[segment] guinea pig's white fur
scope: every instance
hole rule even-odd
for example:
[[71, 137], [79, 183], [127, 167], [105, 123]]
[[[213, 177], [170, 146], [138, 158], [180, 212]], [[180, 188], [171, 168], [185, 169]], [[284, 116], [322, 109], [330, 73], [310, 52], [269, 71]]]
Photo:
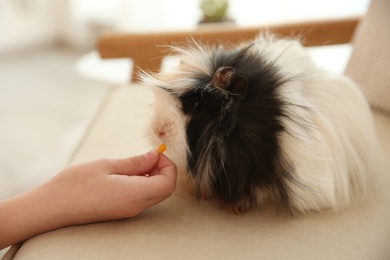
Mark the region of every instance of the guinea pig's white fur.
[[[370, 108], [360, 90], [349, 78], [324, 71], [313, 63], [308, 54], [297, 40], [278, 39], [270, 35], [257, 37], [255, 47], [250, 50], [259, 53], [279, 66], [281, 75], [289, 79], [284, 87], [279, 89], [280, 98], [292, 105], [288, 111], [290, 117], [282, 122], [286, 130], [277, 138], [284, 157], [293, 162], [295, 169], [295, 179], [299, 184], [288, 182], [293, 211], [302, 212], [331, 208], [337, 211], [346, 207], [357, 197], [364, 197], [369, 189], [372, 176], [378, 166], [377, 157], [377, 140]], [[184, 171], [188, 149], [185, 126], [188, 118], [181, 112], [179, 100], [162, 89], [184, 94], [192, 85], [191, 78], [198, 73], [211, 74], [207, 47], [194, 42], [192, 47], [172, 47], [181, 56], [181, 65], [156, 77], [146, 74], [142, 75], [143, 82], [148, 85], [161, 87], [155, 89], [155, 99], [153, 117], [151, 122], [153, 131], [160, 141], [168, 146], [168, 154]], [[262, 190], [258, 190], [258, 204], [266, 203], [267, 198]]]
[[[167, 95], [165, 90], [154, 88], [153, 91], [155, 95], [155, 99], [153, 105], [153, 111], [151, 122], [152, 136], [152, 140], [154, 140], [155, 146], [159, 143], [163, 143], [167, 145], [167, 151], [165, 152], [176, 164], [179, 171], [184, 171], [186, 166], [186, 156], [188, 149], [185, 131], [186, 118], [180, 110], [180, 102], [171, 95]], [[154, 138], [157, 137], [158, 141]]]

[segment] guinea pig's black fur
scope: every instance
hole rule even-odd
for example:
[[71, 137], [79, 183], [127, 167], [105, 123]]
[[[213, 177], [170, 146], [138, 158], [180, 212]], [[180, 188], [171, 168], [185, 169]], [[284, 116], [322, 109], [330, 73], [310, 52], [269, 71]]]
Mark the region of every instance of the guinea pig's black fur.
[[[175, 69], [155, 75], [143, 75], [144, 83], [157, 86], [155, 115], [152, 128], [161, 141], [172, 147], [172, 157], [181, 158], [193, 183], [196, 198], [222, 197], [227, 203], [228, 210], [234, 213], [242, 213], [252, 206], [270, 202], [279, 208], [290, 212], [316, 210], [329, 207], [337, 209], [349, 203], [355, 191], [365, 192], [366, 179], [363, 173], [371, 162], [370, 155], [360, 150], [351, 159], [348, 154], [351, 144], [355, 150], [362, 147], [355, 142], [375, 137], [368, 106], [353, 83], [340, 76], [333, 78], [312, 64], [297, 41], [291, 41], [260, 37], [252, 42], [230, 49], [219, 46], [205, 47], [197, 43], [183, 48], [173, 47], [181, 56], [181, 64]], [[347, 119], [349, 126], [339, 125], [343, 118], [357, 116], [339, 113], [330, 105], [331, 101], [339, 109], [351, 105], [355, 110], [362, 110], [363, 119]], [[357, 97], [357, 102], [344, 101], [331, 97], [340, 93], [328, 93], [326, 88], [340, 88]], [[367, 129], [355, 135], [348, 136], [352, 127], [362, 127]], [[175, 134], [182, 139], [175, 140]], [[361, 162], [356, 167], [356, 159]], [[343, 131], [339, 137], [337, 131]], [[344, 147], [344, 151], [335, 151]], [[338, 173], [345, 177], [336, 177]]]
[[[283, 101], [277, 98], [276, 89], [282, 85], [283, 80], [274, 64], [267, 62], [266, 58], [254, 59], [247, 53], [248, 47], [240, 51], [216, 51], [211, 55], [214, 61], [212, 71], [213, 76], [220, 67], [232, 67], [236, 75], [245, 78], [247, 82], [247, 92], [244, 100], [238, 100], [233, 92], [227, 87], [226, 92], [216, 89], [212, 91], [205, 91], [211, 88], [212, 77], [206, 75], [197, 79], [198, 81], [194, 88], [182, 95], [178, 96], [183, 106], [183, 113], [190, 116], [186, 131], [190, 152], [187, 156], [188, 166], [190, 174], [194, 175], [198, 174], [196, 164], [205, 148], [210, 144], [210, 140], [215, 140], [215, 144], [210, 154], [214, 163], [216, 172], [212, 181], [212, 190], [229, 202], [233, 204], [244, 201], [250, 203], [255, 200], [256, 187], [260, 187], [277, 191], [280, 200], [287, 206], [289, 202], [288, 194], [284, 183], [288, 174], [287, 170], [282, 167], [275, 167], [280, 151], [277, 141], [277, 135], [284, 130], [283, 126], [280, 122], [281, 117], [285, 116]], [[221, 154], [226, 151], [230, 151], [223, 157], [225, 161], [221, 161]], [[196, 195], [201, 196], [199, 186]], [[208, 129], [205, 137], [204, 129]]]

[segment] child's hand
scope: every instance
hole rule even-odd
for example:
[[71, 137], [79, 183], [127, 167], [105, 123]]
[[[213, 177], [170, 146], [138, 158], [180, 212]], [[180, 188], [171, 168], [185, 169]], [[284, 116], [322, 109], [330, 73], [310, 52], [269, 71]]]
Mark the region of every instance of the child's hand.
[[71, 166], [65, 169], [44, 185], [48, 193], [58, 196], [53, 199], [53, 207], [63, 205], [56, 210], [62, 211], [63, 206], [67, 211], [62, 213], [70, 223], [68, 224], [77, 224], [104, 220], [125, 218], [133, 216], [169, 197], [174, 192], [176, 185], [176, 166], [163, 154], [159, 155], [156, 151], [152, 151], [147, 154], [128, 158], [118, 159], [104, 159], [82, 164]]
[[0, 249], [34, 236], [54, 229], [71, 225], [126, 218], [133, 216], [169, 197], [175, 190], [177, 173], [176, 166], [164, 155], [154, 150], [143, 155], [120, 159], [103, 159], [75, 165], [66, 168], [45, 183], [30, 191], [0, 202]]

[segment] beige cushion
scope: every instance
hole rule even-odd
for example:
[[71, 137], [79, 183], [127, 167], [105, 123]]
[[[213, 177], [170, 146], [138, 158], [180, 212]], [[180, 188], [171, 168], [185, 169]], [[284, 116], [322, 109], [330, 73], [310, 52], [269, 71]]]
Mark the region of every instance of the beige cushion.
[[[64, 228], [35, 237], [27, 241], [16, 254], [15, 259], [195, 259], [390, 259], [390, 192], [384, 192], [373, 198], [367, 203], [360, 205], [340, 214], [327, 212], [300, 217], [281, 216], [268, 209], [253, 210], [242, 216], [234, 216], [225, 212], [222, 204], [217, 200], [195, 202], [180, 177], [177, 191], [167, 200], [136, 217], [130, 219]], [[146, 90], [134, 86], [113, 88], [101, 111], [75, 156], [74, 163], [101, 157], [126, 156], [142, 152], [149, 148], [143, 140], [143, 129], [147, 126], [148, 117], [145, 109], [151, 100], [151, 94]], [[390, 117], [376, 112], [375, 118], [381, 142], [385, 146], [387, 159], [390, 160]], [[388, 173], [383, 182], [385, 188], [390, 190], [390, 176]]]
[[363, 91], [371, 105], [377, 108], [390, 112], [390, 0], [373, 0], [369, 8], [367, 15], [358, 28], [353, 41], [354, 46], [354, 50], [346, 69], [345, 73], [359, 83]]

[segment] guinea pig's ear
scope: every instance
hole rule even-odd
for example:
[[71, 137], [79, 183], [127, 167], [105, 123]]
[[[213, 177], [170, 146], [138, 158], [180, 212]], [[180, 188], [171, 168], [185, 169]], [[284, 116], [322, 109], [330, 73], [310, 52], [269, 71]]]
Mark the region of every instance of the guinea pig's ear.
[[225, 90], [228, 88], [231, 83], [231, 81], [234, 76], [235, 72], [234, 73], [234, 68], [230, 67], [220, 67], [215, 73], [213, 78], [212, 83], [214, 87], [219, 88]]
[[233, 94], [235, 99], [240, 100], [244, 100], [246, 96], [248, 83], [246, 78], [241, 76], [236, 75], [234, 68], [230, 67], [220, 67], [215, 73], [212, 82], [213, 86], [214, 86], [223, 90], [227, 90]]
[[240, 101], [244, 100], [247, 94], [248, 82], [246, 78], [241, 76], [235, 76], [232, 80], [231, 84], [230, 85], [227, 89], [228, 90], [234, 94], [234, 98]]

